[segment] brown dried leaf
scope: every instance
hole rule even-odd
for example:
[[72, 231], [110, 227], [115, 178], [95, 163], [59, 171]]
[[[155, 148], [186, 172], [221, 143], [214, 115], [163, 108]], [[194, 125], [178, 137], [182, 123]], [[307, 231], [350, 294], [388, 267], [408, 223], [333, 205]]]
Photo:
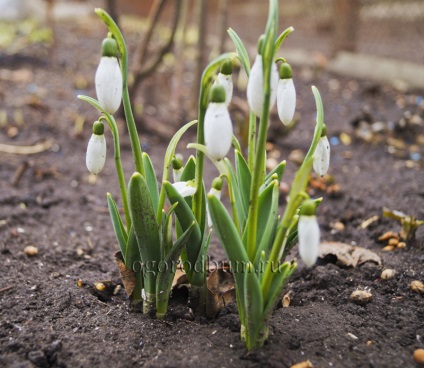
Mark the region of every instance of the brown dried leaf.
[[337, 242], [325, 242], [320, 244], [319, 255], [320, 258], [324, 258], [330, 255], [337, 257], [337, 263], [346, 267], [355, 267], [364, 263], [369, 262], [373, 262], [377, 264], [377, 265], [381, 265], [381, 258], [375, 253], [362, 247], [354, 246], [348, 244]]

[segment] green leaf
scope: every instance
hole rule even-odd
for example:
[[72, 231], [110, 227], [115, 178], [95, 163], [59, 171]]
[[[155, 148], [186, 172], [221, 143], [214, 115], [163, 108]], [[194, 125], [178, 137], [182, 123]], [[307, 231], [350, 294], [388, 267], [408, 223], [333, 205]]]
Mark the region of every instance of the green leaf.
[[140, 252], [137, 241], [134, 231], [134, 227], [131, 226], [128, 239], [124, 261], [127, 268], [136, 272], [140, 272], [142, 268], [142, 262]]
[[259, 207], [258, 229], [257, 233], [258, 244], [255, 259], [255, 267], [262, 251], [266, 252], [266, 258], [268, 258], [270, 250], [272, 246], [275, 235], [276, 228], [278, 217], [278, 208], [279, 186], [278, 182], [275, 179], [260, 195], [258, 209]]
[[206, 265], [207, 255], [212, 233], [211, 229], [207, 235], [205, 228], [205, 232], [202, 238], [202, 243], [198, 258], [195, 265], [200, 265], [202, 266], [200, 270], [198, 268], [193, 273], [192, 277], [191, 284], [195, 286], [201, 286], [205, 285], [206, 275]]
[[177, 241], [166, 257], [163, 263], [161, 263], [160, 270], [157, 279], [156, 287], [157, 293], [156, 302], [157, 314], [158, 318], [163, 318], [166, 312], [170, 293], [171, 291], [172, 283], [180, 255], [182, 250], [186, 245], [193, 230], [195, 223], [194, 220], [192, 223]]
[[78, 95], [77, 98], [90, 104], [97, 109], [102, 113], [107, 116], [110, 116], [110, 114], [105, 111], [101, 106], [99, 102], [95, 99], [91, 97], [83, 95]]
[[125, 259], [126, 248], [126, 244], [128, 239], [128, 235], [123, 224], [115, 201], [110, 193], [107, 193], [107, 200], [109, 212], [111, 219], [115, 235], [117, 240], [124, 259]]
[[284, 173], [286, 166], [286, 162], [285, 160], [281, 162], [271, 171], [271, 172], [266, 175], [264, 182], [260, 188], [260, 192], [262, 192], [269, 184], [273, 179], [274, 181], [274, 174], [278, 175], [277, 176], [276, 180], [280, 183], [284, 174]]
[[268, 295], [265, 296], [264, 313], [263, 317], [265, 322], [269, 319], [272, 314], [273, 310], [278, 299], [281, 296], [282, 290], [286, 282], [290, 277], [293, 273], [296, 268], [296, 262], [291, 263], [285, 262], [278, 267], [273, 273], [273, 276], [270, 288], [269, 289]]
[[172, 247], [173, 245], [172, 235], [173, 237], [173, 228], [172, 213], [174, 212], [175, 208], [178, 204], [178, 202], [175, 202], [169, 209], [167, 215], [163, 209], [162, 223], [162, 227], [163, 251], [163, 259]]
[[234, 30], [230, 28], [228, 31], [229, 35], [233, 42], [237, 52], [238, 57], [240, 60], [242, 64], [247, 75], [248, 77], [250, 74], [250, 63], [247, 50], [246, 49], [243, 43], [238, 35]]
[[238, 188], [239, 188], [238, 179], [230, 160], [226, 159], [224, 161], [227, 167], [228, 171], [230, 175], [234, 193], [235, 203], [237, 214], [241, 228], [240, 231], [244, 229], [246, 222], [248, 212], [244, 205], [241, 192]]
[[149, 189], [152, 202], [155, 213], [156, 212], [158, 208], [159, 197], [158, 184], [155, 171], [149, 156], [147, 153], [143, 152], [142, 157], [144, 167], [145, 171], [145, 177], [147, 185]]
[[[201, 231], [192, 211], [190, 207], [173, 186], [170, 182], [164, 181], [163, 185], [166, 191], [169, 200], [172, 205], [178, 202], [178, 204], [175, 208], [175, 212], [182, 229], [185, 232], [191, 225], [193, 221], [195, 222], [193, 230], [188, 241], [188, 245], [186, 248], [187, 256], [187, 260], [193, 266], [197, 260], [201, 248], [202, 240], [202, 236]], [[192, 274], [189, 272], [187, 275], [190, 281]]]
[[264, 310], [263, 298], [259, 281], [252, 264], [249, 262], [247, 265], [244, 280], [245, 300], [244, 302], [246, 310], [247, 327], [246, 344], [247, 348], [249, 349], [255, 345], [256, 336], [262, 324], [263, 308]]
[[294, 31], [294, 29], [293, 27], [289, 27], [286, 29], [280, 34], [275, 43], [275, 52], [277, 53], [282, 44], [284, 40], [290, 33]]
[[246, 251], [238, 232], [229, 214], [221, 202], [213, 195], [208, 195], [208, 201], [210, 214], [214, 224], [214, 228], [231, 264], [236, 279], [239, 283], [238, 287], [243, 288], [244, 277], [238, 278], [238, 276], [242, 274], [238, 271], [240, 265], [245, 266], [249, 261]]
[[252, 176], [248, 166], [244, 158], [240, 152], [236, 150], [235, 153], [235, 161], [237, 177], [238, 190], [240, 191], [240, 195], [245, 215], [244, 217], [247, 217], [248, 209], [249, 208], [250, 194]]
[[136, 238], [141, 256], [144, 266], [145, 287], [146, 293], [155, 294], [156, 278], [158, 271], [158, 267], [162, 254], [159, 229], [150, 194], [146, 181], [140, 173], [136, 172], [132, 176], [130, 180], [128, 190], [129, 198], [130, 212]]

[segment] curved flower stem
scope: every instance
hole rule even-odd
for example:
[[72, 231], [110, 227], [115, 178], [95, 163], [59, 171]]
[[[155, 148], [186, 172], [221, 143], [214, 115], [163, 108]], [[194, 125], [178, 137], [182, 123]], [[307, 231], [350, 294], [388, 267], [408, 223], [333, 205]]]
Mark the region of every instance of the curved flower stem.
[[[197, 143], [203, 145], [205, 144], [204, 137], [204, 120], [208, 104], [209, 90], [211, 86], [211, 82], [216, 69], [222, 62], [231, 57], [233, 57], [233, 53], [225, 53], [216, 58], [208, 65], [203, 73], [201, 80], [200, 89], [198, 108], [198, 120]], [[196, 151], [196, 168], [195, 175], [196, 191], [193, 202], [193, 212], [198, 223], [202, 223], [201, 219], [202, 215], [202, 194], [204, 159], [204, 153], [198, 150]]]
[[114, 147], [114, 157], [117, 175], [123, 204], [126, 223], [127, 231], [129, 233], [131, 226], [131, 218], [129, 214], [128, 196], [127, 195], [126, 183], [121, 159], [120, 148], [119, 135], [117, 126], [115, 120], [110, 114], [106, 114], [98, 120], [104, 120], [107, 122], [110, 129], [113, 137]]
[[136, 171], [145, 177], [145, 175], [142, 157], [142, 152], [137, 130], [131, 107], [128, 89], [128, 58], [126, 45], [123, 36], [118, 27], [109, 14], [102, 9], [96, 8], [95, 10], [96, 14], [100, 17], [114, 37], [118, 44], [120, 55], [120, 64], [123, 80], [123, 105], [127, 123], [132, 149], [134, 162]]
[[317, 107], [317, 121], [312, 142], [309, 150], [304, 160], [302, 165], [298, 171], [292, 185], [287, 206], [280, 224], [277, 229], [277, 233], [272, 248], [261, 286], [262, 290], [262, 295], [265, 297], [268, 293], [274, 276], [272, 271], [280, 261], [283, 254], [294, 216], [298, 208], [304, 199], [308, 197], [304, 191], [305, 191], [312, 165], [314, 151], [321, 136], [324, 120], [323, 104], [318, 90], [313, 85], [312, 89]]

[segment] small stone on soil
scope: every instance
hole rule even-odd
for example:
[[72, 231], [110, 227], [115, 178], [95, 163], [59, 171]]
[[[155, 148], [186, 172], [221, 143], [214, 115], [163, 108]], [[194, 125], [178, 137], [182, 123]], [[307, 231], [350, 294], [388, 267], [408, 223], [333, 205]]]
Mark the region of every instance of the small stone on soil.
[[415, 280], [411, 282], [410, 286], [411, 290], [415, 292], [415, 293], [422, 294], [424, 293], [424, 286], [423, 282], [422, 282], [418, 280]]
[[395, 249], [393, 245], [388, 245], [384, 247], [383, 246], [382, 251], [393, 251]]
[[308, 360], [303, 362], [301, 362], [293, 365], [289, 368], [312, 368], [314, 367], [310, 361]]
[[24, 253], [28, 256], [33, 257], [31, 256], [36, 256], [38, 253], [38, 248], [30, 245], [31, 246], [26, 246], [24, 249]]
[[416, 363], [419, 364], [424, 364], [424, 349], [416, 349], [413, 354], [413, 358]]
[[397, 244], [397, 248], [400, 249], [406, 248], [406, 243], [404, 242], [400, 242]]
[[385, 269], [381, 274], [381, 279], [386, 280], [391, 279], [396, 275], [396, 271], [393, 269]]
[[378, 238], [378, 241], [382, 241], [389, 240], [391, 238], [395, 238], [399, 239], [399, 235], [395, 232], [391, 231], [389, 231], [385, 233]]
[[400, 241], [396, 238], [390, 238], [388, 244], [389, 245], [397, 246], [399, 242]]
[[371, 301], [372, 297], [372, 295], [369, 291], [365, 290], [356, 290], [352, 292], [350, 296], [350, 300], [356, 304], [360, 305], [364, 305]]

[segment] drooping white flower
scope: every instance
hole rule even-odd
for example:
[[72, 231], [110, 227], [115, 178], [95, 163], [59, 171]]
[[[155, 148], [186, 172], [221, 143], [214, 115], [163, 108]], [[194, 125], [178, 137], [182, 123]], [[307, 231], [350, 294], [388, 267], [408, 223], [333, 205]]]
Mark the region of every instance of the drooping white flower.
[[93, 126], [93, 132], [88, 144], [87, 148], [86, 159], [86, 165], [88, 169], [92, 174], [97, 175], [103, 168], [105, 163], [106, 157], [106, 142], [104, 134], [104, 128], [102, 123], [97, 121]]
[[318, 223], [315, 215], [308, 216], [304, 215], [299, 216], [298, 228], [299, 250], [300, 256], [304, 263], [310, 268], [316, 261], [318, 257], [320, 238], [320, 231]]
[[[251, 69], [248, 83], [247, 88], [247, 97], [249, 105], [251, 109], [259, 118], [262, 114], [264, 100], [263, 71], [263, 60], [261, 55], [257, 54], [256, 58], [253, 65]], [[277, 97], [278, 73], [276, 64], [272, 62], [270, 81], [270, 89], [271, 93], [270, 98], [270, 110], [274, 105]]]
[[116, 57], [103, 56], [97, 69], [95, 77], [95, 84], [97, 97], [100, 104], [104, 110], [110, 114], [116, 113], [120, 105], [122, 97], [122, 85], [123, 83], [122, 76], [118, 61]]
[[186, 197], [194, 195], [196, 192], [196, 187], [194, 186], [192, 181], [183, 182], [179, 181], [172, 184], [173, 186], [178, 192], [182, 197]]
[[292, 78], [285, 78], [279, 80], [278, 84], [277, 97], [277, 102], [278, 114], [280, 119], [284, 125], [288, 125], [293, 119], [295, 111], [296, 103], [296, 93], [294, 84]]
[[233, 129], [231, 120], [225, 100], [225, 91], [223, 87], [218, 85], [212, 87], [211, 96], [211, 100], [206, 111], [204, 122], [204, 135], [205, 145], [209, 156], [213, 161], [218, 161], [224, 158], [229, 152], [232, 143]]
[[314, 170], [317, 175], [324, 176], [327, 172], [329, 167], [330, 157], [330, 144], [326, 135], [320, 138], [319, 140], [314, 154], [313, 167]]

